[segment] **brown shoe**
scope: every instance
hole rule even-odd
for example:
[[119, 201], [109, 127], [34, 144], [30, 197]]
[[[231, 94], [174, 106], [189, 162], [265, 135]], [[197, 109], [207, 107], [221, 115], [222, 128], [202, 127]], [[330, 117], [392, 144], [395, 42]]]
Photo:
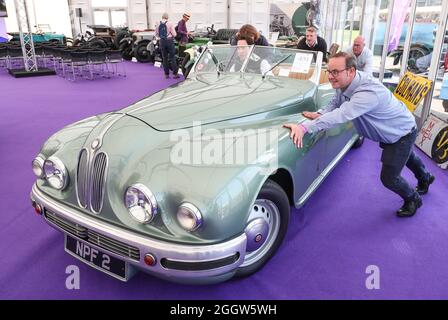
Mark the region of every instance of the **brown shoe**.
[[177, 74], [176, 74], [172, 76], [174, 77], [172, 78], [177, 79], [181, 77]]
[[165, 78], [168, 79], [169, 79], [169, 74], [165, 74]]

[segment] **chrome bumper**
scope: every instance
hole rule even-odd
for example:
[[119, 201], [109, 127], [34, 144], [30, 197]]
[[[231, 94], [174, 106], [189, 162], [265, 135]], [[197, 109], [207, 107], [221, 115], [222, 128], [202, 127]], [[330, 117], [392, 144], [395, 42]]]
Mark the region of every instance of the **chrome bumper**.
[[[119, 255], [104, 248], [95, 246], [96, 245], [88, 241], [89, 245], [127, 262], [136, 268], [163, 278], [176, 281], [191, 280], [199, 282], [214, 282], [212, 278], [231, 277], [238, 267], [242, 264], [246, 250], [246, 234], [241, 235], [224, 243], [209, 245], [181, 245], [148, 238], [141, 235], [103, 222], [92, 217], [87, 216], [80, 211], [56, 201], [39, 190], [34, 183], [30, 197], [32, 201], [44, 208], [43, 212], [48, 211], [72, 223], [130, 246], [138, 248], [140, 252], [139, 260]], [[183, 270], [167, 268], [160, 263], [163, 259], [168, 260], [172, 263], [182, 265], [201, 265], [200, 270]], [[157, 258], [157, 263], [153, 266], [146, 265], [143, 258], [148, 252]], [[233, 256], [239, 257], [231, 263], [220, 267], [213, 268], [217, 261], [225, 260]], [[73, 237], [77, 236], [59, 227], [45, 218], [47, 224]], [[208, 262], [212, 268], [207, 269]]]

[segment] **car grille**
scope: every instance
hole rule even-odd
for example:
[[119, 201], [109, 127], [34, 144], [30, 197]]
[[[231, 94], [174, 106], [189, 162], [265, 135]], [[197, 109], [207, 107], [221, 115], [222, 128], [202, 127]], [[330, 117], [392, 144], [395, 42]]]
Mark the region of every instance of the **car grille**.
[[88, 230], [88, 241], [100, 247], [123, 256], [131, 258], [137, 260], [140, 258], [140, 253], [138, 248], [132, 247], [125, 244], [116, 240], [110, 238], [95, 232], [91, 230]]
[[95, 158], [93, 164], [92, 177], [91, 175], [92, 183], [91, 181], [92, 188], [91, 193], [92, 197], [91, 198], [91, 202], [92, 210], [97, 213], [101, 211], [103, 201], [104, 193], [105, 174], [107, 165], [107, 158], [105, 153], [99, 153]]
[[79, 238], [116, 254], [120, 256], [133, 259], [139, 261], [140, 259], [140, 252], [138, 248], [129, 245], [106, 236], [84, 227], [67, 220], [48, 210], [45, 210], [45, 217], [47, 221], [58, 227], [66, 232]]
[[65, 231], [80, 238], [85, 239], [87, 238], [87, 228], [86, 228], [74, 223], [66, 221], [50, 211], [46, 210], [45, 212], [45, 216], [48, 221], [59, 227]]
[[103, 152], [96, 154], [92, 162], [91, 169], [90, 166], [87, 150], [84, 149], [80, 152], [77, 171], [77, 194], [80, 205], [84, 208], [88, 208], [95, 213], [99, 213], [101, 210], [103, 205], [105, 188], [105, 182], [107, 171], [108, 160], [107, 155]]

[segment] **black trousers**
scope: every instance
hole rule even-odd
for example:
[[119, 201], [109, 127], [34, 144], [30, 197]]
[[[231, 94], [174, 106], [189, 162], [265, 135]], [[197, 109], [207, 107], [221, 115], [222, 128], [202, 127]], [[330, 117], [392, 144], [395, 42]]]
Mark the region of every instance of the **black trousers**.
[[173, 74], [178, 74], [178, 68], [176, 60], [176, 54], [175, 47], [173, 39], [169, 38], [170, 39], [160, 39], [160, 44], [162, 55], [162, 62], [164, 70], [165, 75], [169, 75], [170, 66]]
[[423, 163], [413, 150], [413, 146], [415, 142], [418, 132], [415, 127], [410, 133], [404, 136], [394, 143], [390, 144], [380, 143], [380, 146], [383, 150], [381, 158], [382, 163], [381, 180], [384, 186], [398, 195], [405, 200], [412, 200], [418, 198], [418, 194], [401, 175], [401, 171], [405, 166], [412, 171], [417, 180], [428, 180], [430, 176]]

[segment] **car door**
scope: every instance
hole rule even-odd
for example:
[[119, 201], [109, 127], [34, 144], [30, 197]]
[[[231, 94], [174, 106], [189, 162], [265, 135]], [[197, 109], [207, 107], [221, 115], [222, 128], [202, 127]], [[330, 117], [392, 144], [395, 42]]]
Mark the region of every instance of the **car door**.
[[[325, 149], [326, 145], [325, 138], [325, 132], [323, 131], [305, 135], [303, 142], [303, 148], [296, 151], [301, 153], [297, 158], [294, 169], [295, 191], [297, 198], [307, 198], [306, 193], [321, 174], [323, 166], [322, 161], [325, 154]], [[309, 105], [303, 110], [310, 111], [316, 111], [321, 107], [315, 102], [320, 100], [318, 99], [314, 99], [314, 105]], [[321, 93], [317, 93], [318, 96]]]

